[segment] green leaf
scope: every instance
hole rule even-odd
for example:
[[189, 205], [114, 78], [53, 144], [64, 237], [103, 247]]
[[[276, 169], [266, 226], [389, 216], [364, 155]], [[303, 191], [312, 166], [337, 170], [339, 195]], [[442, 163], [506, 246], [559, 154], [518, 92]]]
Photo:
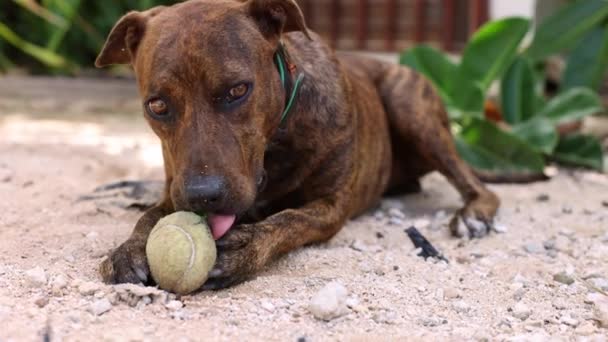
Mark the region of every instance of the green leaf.
[[596, 27], [588, 33], [572, 51], [569, 57], [565, 72], [563, 78], [561, 90], [568, 90], [578, 86], [588, 87], [594, 90], [598, 90], [601, 83], [606, 72], [606, 68], [608, 65], [608, 26], [605, 25]]
[[546, 57], [567, 49], [571, 47], [585, 34], [608, 16], [608, 2], [605, 0], [579, 0], [563, 7], [553, 15], [543, 21], [537, 29], [532, 43], [527, 51], [527, 55], [534, 60], [540, 60]]
[[596, 137], [578, 134], [574, 134], [563, 137], [562, 138], [557, 146], [553, 155], [554, 159], [560, 162], [572, 165], [587, 167], [600, 171], [603, 171], [603, 154], [601, 145]]
[[550, 155], [554, 151], [559, 139], [558, 133], [553, 123], [549, 119], [538, 117], [518, 124], [512, 127], [512, 133], [527, 143], [536, 150], [545, 154]]
[[556, 124], [561, 124], [579, 120], [587, 116], [599, 113], [603, 111], [601, 100], [597, 94], [587, 88], [582, 88], [578, 87], [569, 90], [551, 99], [538, 115], [549, 119]]
[[465, 127], [456, 140], [457, 148], [460, 154], [468, 163], [474, 167], [482, 170], [506, 172], [530, 172], [539, 173], [543, 171], [544, 167], [544, 161], [543, 156], [517, 137], [501, 130], [490, 122], [480, 119], [474, 118], [467, 127]]
[[471, 79], [460, 80], [458, 87], [452, 87], [451, 85], [458, 70], [457, 66], [444, 54], [429, 46], [422, 45], [413, 48], [403, 53], [400, 58], [400, 63], [416, 70], [426, 76], [433, 84], [442, 98], [452, 119], [458, 120], [462, 118], [473, 116], [481, 117], [483, 110], [484, 93], [479, 86], [474, 83]]
[[35, 58], [42, 63], [53, 68], [61, 68], [68, 69], [70, 66], [68, 62], [61, 56], [53, 52], [28, 42], [24, 40], [15, 33], [7, 26], [0, 21], [0, 37], [25, 53]]
[[430, 46], [420, 45], [406, 51], [400, 57], [400, 64], [408, 66], [416, 70], [424, 75], [431, 81], [446, 103], [451, 103], [451, 99], [448, 94], [449, 84], [452, 80], [457, 68], [455, 64], [448, 59], [448, 57]]
[[[506, 69], [510, 66], [521, 42], [528, 31], [530, 25], [529, 20], [522, 18], [508, 18], [490, 22], [481, 27], [473, 36], [465, 49], [459, 70], [457, 81], [464, 79], [474, 80], [479, 83], [483, 91], [487, 90], [493, 81], [502, 75]], [[454, 82], [452, 87], [456, 88], [460, 86], [459, 82]]]
[[503, 78], [501, 84], [501, 100], [502, 114], [505, 121], [511, 124], [516, 124], [520, 122], [525, 121], [532, 117], [536, 112], [536, 105], [537, 97], [535, 97], [535, 92], [536, 82], [533, 69], [531, 65], [527, 59], [522, 57], [517, 57]]

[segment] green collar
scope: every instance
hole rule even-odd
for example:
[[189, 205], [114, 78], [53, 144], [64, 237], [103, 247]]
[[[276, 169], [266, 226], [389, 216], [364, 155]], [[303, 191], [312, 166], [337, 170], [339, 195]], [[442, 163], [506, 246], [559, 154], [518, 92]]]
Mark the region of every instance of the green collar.
[[283, 43], [279, 43], [279, 46], [275, 55], [275, 62], [277, 65], [279, 71], [281, 82], [286, 93], [285, 108], [281, 116], [280, 127], [284, 126], [284, 124], [289, 117], [301, 84], [304, 78], [304, 73], [300, 72], [294, 75], [297, 71], [297, 67], [293, 64], [290, 63], [289, 55], [288, 55]]

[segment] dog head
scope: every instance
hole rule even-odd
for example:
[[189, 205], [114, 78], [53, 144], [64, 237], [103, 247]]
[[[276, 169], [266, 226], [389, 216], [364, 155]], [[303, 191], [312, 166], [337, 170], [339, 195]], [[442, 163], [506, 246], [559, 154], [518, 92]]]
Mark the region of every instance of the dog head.
[[157, 7], [144, 12], [130, 12], [117, 22], [96, 62], [98, 67], [114, 64], [131, 64], [135, 71], [146, 117], [154, 131], [161, 139], [171, 199], [176, 209], [207, 213], [228, 221], [251, 207], [259, 190], [265, 180], [263, 164], [266, 145], [278, 126], [285, 102], [285, 95], [273, 59], [283, 32], [300, 31], [308, 35], [302, 14], [294, 0], [251, 0], [243, 2], [232, 0], [192, 0], [169, 7]]

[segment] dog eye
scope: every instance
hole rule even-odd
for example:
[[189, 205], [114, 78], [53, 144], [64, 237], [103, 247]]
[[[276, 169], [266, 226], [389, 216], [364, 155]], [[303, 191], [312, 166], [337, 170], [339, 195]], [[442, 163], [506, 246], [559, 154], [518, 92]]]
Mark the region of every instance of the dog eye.
[[214, 98], [214, 102], [225, 106], [227, 105], [231, 105], [235, 104], [246, 97], [250, 91], [250, 85], [246, 83], [241, 83], [235, 86], [234, 86], [227, 91], [221, 96]]
[[168, 114], [168, 107], [167, 103], [163, 100], [159, 98], [155, 98], [148, 101], [147, 106], [148, 110], [153, 114], [157, 116], [164, 116]]
[[236, 86], [230, 89], [229, 94], [229, 99], [231, 100], [230, 102], [234, 101], [246, 95], [248, 91], [249, 86], [243, 83]]

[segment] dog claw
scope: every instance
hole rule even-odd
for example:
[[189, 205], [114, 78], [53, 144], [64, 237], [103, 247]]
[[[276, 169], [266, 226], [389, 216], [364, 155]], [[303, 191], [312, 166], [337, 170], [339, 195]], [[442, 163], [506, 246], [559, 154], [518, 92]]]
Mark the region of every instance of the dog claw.
[[149, 276], [149, 270], [144, 250], [136, 245], [125, 243], [110, 253], [109, 257], [103, 261], [100, 267], [100, 272], [104, 282], [112, 284], [125, 283], [144, 284], [148, 284], [151, 280]]
[[487, 236], [493, 228], [492, 224], [480, 219], [469, 217], [463, 217], [463, 214], [459, 213], [454, 216], [454, 217], [450, 223], [450, 228], [453, 235], [460, 238], [478, 239]]

